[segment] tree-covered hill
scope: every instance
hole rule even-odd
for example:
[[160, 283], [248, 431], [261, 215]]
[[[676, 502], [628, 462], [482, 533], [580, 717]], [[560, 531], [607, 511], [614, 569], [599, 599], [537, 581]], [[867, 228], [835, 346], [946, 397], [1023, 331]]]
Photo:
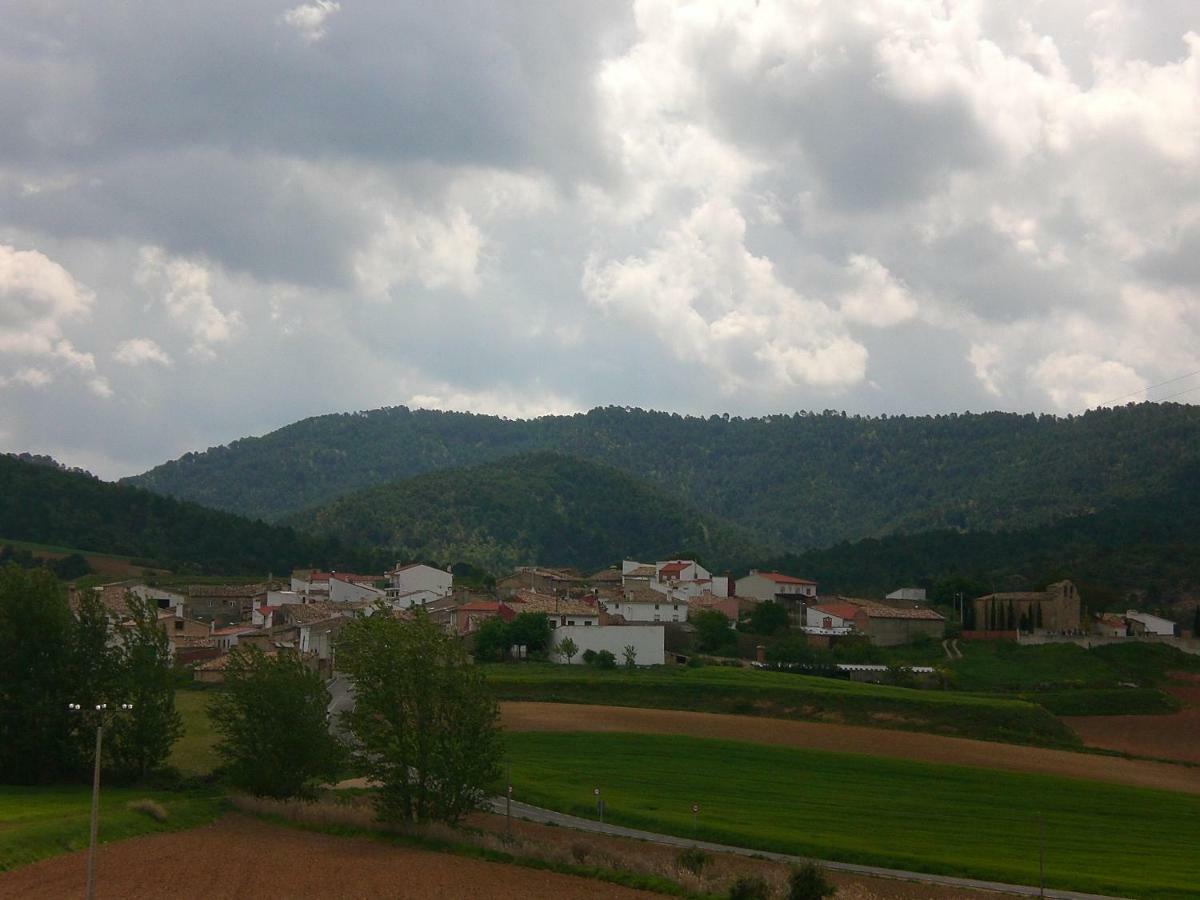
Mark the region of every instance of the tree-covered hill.
[[188, 455], [129, 480], [140, 487], [242, 514], [275, 519], [359, 489], [437, 470], [492, 461], [519, 453], [548, 450], [611, 465], [744, 529], [766, 544], [799, 548], [826, 546], [844, 540], [933, 529], [988, 530], [1027, 527], [1093, 511], [1120, 499], [1135, 499], [1163, 492], [1181, 465], [1200, 460], [1200, 407], [1145, 403], [1066, 417], [990, 413], [931, 416], [861, 417], [835, 413], [701, 418], [609, 406], [578, 415], [515, 420], [468, 414], [393, 408], [307, 419], [264, 436]]
[[970, 597], [996, 590], [1030, 590], [1066, 577], [1077, 582], [1093, 609], [1125, 609], [1129, 593], [1139, 594], [1137, 602], [1164, 610], [1173, 602], [1200, 596], [1200, 466], [1194, 465], [1181, 470], [1162, 494], [1115, 502], [1098, 511], [1024, 529], [965, 533], [943, 530], [842, 543], [831, 547], [761, 561], [761, 566], [816, 579], [824, 592], [876, 597], [902, 586], [922, 586], [932, 590], [936, 599], [946, 603], [957, 590]]
[[286, 522], [319, 534], [332, 534], [347, 544], [384, 548], [397, 559], [432, 559], [465, 562], [502, 574], [517, 565], [534, 564], [570, 566], [588, 571], [612, 564], [624, 556], [650, 559], [681, 555], [694, 557], [719, 570], [748, 560], [763, 552], [738, 530], [699, 513], [688, 504], [613, 468], [547, 452], [515, 456], [498, 462], [435, 472], [358, 492], [329, 504], [290, 516]]
[[142, 558], [173, 569], [196, 572], [235, 573], [286, 573], [294, 566], [339, 564], [347, 568], [376, 560], [346, 552], [336, 541], [299, 534], [291, 529], [216, 511], [135, 488], [103, 482], [90, 476], [0, 454], [0, 539], [35, 542]]

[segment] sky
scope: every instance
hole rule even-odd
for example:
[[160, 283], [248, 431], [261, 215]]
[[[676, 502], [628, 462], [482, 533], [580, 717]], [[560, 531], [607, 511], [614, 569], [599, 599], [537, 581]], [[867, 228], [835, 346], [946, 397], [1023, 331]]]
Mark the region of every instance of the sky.
[[862, 414], [1002, 410], [1072, 413], [1121, 398], [1199, 400], [1200, 340], [1200, 9], [1194, 0], [845, 0], [389, 2], [358, 0], [155, 2], [0, 0], [0, 450], [40, 452], [111, 478], [316, 414], [399, 405], [527, 417], [618, 404], [706, 415], [841, 409]]

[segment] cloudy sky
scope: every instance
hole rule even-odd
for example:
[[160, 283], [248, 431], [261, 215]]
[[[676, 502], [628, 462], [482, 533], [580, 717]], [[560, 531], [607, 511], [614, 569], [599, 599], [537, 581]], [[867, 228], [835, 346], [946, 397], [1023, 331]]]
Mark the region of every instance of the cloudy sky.
[[46, 452], [109, 478], [314, 414], [400, 404], [526, 416], [616, 404], [709, 414], [834, 408], [863, 413], [997, 409], [1072, 412], [1123, 396], [1161, 398], [1200, 385], [1200, 376], [1155, 385], [1200, 369], [1200, 9], [1194, 0], [829, 0], [732, 0], [728, 2], [426, 2], [213, 0], [209, 3], [0, 1], [0, 449]]

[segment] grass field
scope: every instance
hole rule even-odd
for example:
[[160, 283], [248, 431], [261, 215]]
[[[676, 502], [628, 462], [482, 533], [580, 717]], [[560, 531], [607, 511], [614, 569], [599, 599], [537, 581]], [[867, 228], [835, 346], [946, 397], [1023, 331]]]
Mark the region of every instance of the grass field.
[[1200, 657], [1190, 655], [1168, 645], [1135, 642], [1104, 645], [1089, 649], [1072, 644], [1020, 645], [1005, 641], [959, 641], [965, 658], [943, 663], [952, 673], [956, 689], [971, 691], [1026, 691], [1119, 688], [1123, 683], [1149, 687], [1162, 684], [1171, 671], [1200, 671]]
[[[616, 734], [510, 733], [506, 737], [517, 799], [595, 818], [594, 786], [601, 787], [609, 822], [745, 846], [840, 860], [1030, 884], [1038, 880], [1038, 814], [1045, 816], [1047, 885], [1133, 897], [1174, 898], [1195, 897], [1200, 878], [1200, 798], [1070, 779], [683, 737]], [[691, 803], [700, 803], [699, 829], [693, 830]]]
[[691, 710], [863, 724], [990, 740], [1072, 748], [1080, 745], [1075, 735], [1045, 709], [1022, 700], [854, 683], [842, 680], [736, 668], [665, 668], [636, 671], [604, 671], [591, 668], [524, 664], [486, 666], [488, 679], [501, 700], [532, 700]]
[[214, 749], [218, 736], [213, 729], [207, 714], [207, 707], [213, 692], [209, 690], [185, 690], [176, 690], [175, 698], [176, 706], [183, 720], [184, 734], [173, 747], [168, 763], [187, 775], [203, 775], [212, 772], [220, 760]]
[[[0, 872], [52, 856], [86, 848], [88, 844], [91, 786], [20, 787], [0, 786]], [[222, 809], [223, 801], [216, 793], [171, 793], [148, 791], [143, 788], [102, 788], [98, 839], [107, 842], [152, 832], [178, 830], [195, 827], [214, 819]], [[127, 810], [126, 803], [145, 798], [153, 799], [165, 807], [170, 816], [161, 824], [145, 814]]]

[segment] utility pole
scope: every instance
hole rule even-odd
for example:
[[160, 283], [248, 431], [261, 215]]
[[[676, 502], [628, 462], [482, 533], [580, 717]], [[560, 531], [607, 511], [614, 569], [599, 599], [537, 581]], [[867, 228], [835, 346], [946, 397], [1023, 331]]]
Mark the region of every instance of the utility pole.
[[1045, 897], [1045, 828], [1044, 815], [1039, 812], [1039, 897]]
[[506, 824], [507, 836], [510, 842], [512, 838], [512, 826], [511, 809], [513, 790], [513, 786], [511, 780], [511, 767], [509, 765], [506, 778], [507, 785], [506, 796]]
[[[86, 883], [85, 896], [86, 900], [95, 900], [95, 864], [98, 833], [98, 820], [102, 745], [105, 716], [109, 715], [107, 703], [95, 704], [97, 719], [90, 821], [89, 852], [86, 873]], [[70, 703], [67, 708], [75, 712], [82, 712], [82, 704]], [[129, 711], [133, 709], [133, 704], [124, 703], [118, 708], [122, 711]]]

